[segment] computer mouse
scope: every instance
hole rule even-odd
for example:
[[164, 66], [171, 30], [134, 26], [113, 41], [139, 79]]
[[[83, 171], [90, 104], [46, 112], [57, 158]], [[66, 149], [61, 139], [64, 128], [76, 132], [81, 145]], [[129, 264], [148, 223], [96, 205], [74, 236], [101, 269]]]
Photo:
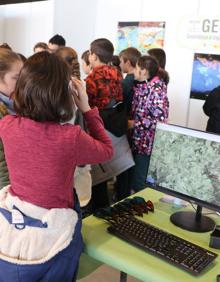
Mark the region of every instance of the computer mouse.
[[216, 282], [220, 282], [220, 275], [219, 273], [216, 277]]

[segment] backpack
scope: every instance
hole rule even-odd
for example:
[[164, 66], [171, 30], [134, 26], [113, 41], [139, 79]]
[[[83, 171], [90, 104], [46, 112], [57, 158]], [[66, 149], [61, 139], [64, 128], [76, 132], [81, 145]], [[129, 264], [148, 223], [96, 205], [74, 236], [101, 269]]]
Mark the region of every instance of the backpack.
[[127, 112], [125, 103], [121, 102], [122, 101], [116, 102], [113, 98], [108, 105], [103, 109], [99, 111], [101, 117], [102, 117], [104, 124], [105, 129], [107, 130], [117, 137], [121, 137], [123, 135], [127, 133], [128, 125], [127, 116]]

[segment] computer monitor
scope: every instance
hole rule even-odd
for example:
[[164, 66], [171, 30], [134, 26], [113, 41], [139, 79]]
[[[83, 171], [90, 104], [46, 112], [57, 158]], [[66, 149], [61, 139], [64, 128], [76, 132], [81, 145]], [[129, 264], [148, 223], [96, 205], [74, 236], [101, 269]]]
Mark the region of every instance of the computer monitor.
[[147, 179], [147, 186], [181, 199], [197, 204], [197, 209], [195, 212], [189, 211], [180, 211], [171, 215], [171, 222], [180, 227], [191, 231], [200, 232], [204, 232], [212, 230], [216, 223], [210, 218], [202, 214], [202, 207], [217, 211], [220, 211], [220, 135], [217, 135], [178, 126], [166, 124], [158, 123], [156, 129], [154, 142], [150, 162]]

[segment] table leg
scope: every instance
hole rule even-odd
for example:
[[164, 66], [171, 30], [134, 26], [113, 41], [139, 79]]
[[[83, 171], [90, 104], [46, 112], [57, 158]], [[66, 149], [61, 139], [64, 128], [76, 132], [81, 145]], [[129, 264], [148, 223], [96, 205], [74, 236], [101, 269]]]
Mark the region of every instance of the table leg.
[[127, 273], [125, 273], [121, 271], [120, 274], [120, 282], [127, 282]]

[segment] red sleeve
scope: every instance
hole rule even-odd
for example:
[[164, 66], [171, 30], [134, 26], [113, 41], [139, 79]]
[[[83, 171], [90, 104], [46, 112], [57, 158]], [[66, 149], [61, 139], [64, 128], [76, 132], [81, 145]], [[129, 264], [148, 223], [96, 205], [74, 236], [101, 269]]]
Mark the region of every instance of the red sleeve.
[[86, 91], [88, 95], [89, 100], [89, 104], [91, 107], [95, 107], [96, 105], [96, 100], [97, 94], [98, 92], [96, 83], [93, 76], [93, 73], [91, 73], [86, 79]]
[[100, 163], [108, 160], [112, 158], [113, 154], [113, 149], [111, 140], [107, 134], [104, 128], [102, 119], [99, 115], [97, 107], [83, 114], [90, 134], [90, 135], [82, 130], [79, 131], [77, 142], [79, 142], [79, 146], [76, 153], [77, 155], [77, 165], [89, 164]]

